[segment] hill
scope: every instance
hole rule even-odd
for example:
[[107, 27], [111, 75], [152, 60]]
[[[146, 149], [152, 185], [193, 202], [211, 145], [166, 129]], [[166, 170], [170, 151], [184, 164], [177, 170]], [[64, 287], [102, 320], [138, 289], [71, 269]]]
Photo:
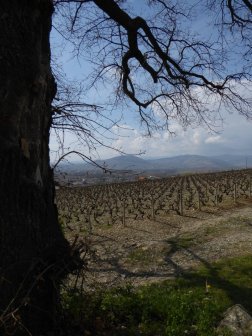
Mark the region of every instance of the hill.
[[94, 162], [97, 164], [91, 163], [69, 163], [60, 165], [60, 170], [73, 173], [83, 173], [89, 171], [97, 172], [97, 173], [101, 172], [101, 167], [114, 171], [123, 171], [146, 172], [150, 173], [157, 172], [171, 172], [172, 174], [186, 172], [194, 172], [217, 171], [233, 169], [239, 169], [248, 167], [252, 167], [252, 156], [232, 155], [213, 156], [191, 155], [185, 155], [156, 159], [146, 159], [133, 155], [121, 155], [105, 160], [98, 160]]
[[169, 158], [165, 158], [156, 160], [151, 160], [153, 165], [154, 165], [160, 169], [167, 169], [165, 168], [174, 169], [181, 171], [185, 170], [194, 171], [223, 170], [228, 169], [232, 166], [228, 163], [218, 158], [213, 158], [205, 156], [195, 155], [183, 155]]

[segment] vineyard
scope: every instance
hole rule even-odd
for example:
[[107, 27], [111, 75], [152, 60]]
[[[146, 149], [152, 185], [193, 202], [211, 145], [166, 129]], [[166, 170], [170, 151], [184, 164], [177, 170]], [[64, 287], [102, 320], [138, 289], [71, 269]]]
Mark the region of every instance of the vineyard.
[[185, 217], [190, 211], [198, 210], [201, 211], [206, 211], [211, 207], [216, 207], [227, 204], [236, 203], [240, 200], [250, 198], [252, 187], [252, 169], [244, 170], [183, 176], [177, 176], [156, 180], [150, 180], [128, 183], [112, 184], [73, 188], [63, 187], [57, 190], [56, 199], [61, 224], [66, 228], [70, 228], [72, 223], [81, 232], [92, 232], [93, 227], [99, 225], [109, 225], [120, 224], [126, 227], [127, 221], [147, 218], [154, 219], [171, 214], [177, 214]]

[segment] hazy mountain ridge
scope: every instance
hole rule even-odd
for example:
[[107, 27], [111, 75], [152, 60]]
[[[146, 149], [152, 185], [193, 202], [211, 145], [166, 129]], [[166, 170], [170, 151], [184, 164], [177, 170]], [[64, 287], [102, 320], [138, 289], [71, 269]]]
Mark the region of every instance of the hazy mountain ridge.
[[180, 168], [192, 170], [198, 169], [202, 170], [207, 169], [226, 169], [230, 167], [230, 165], [226, 162], [222, 160], [205, 156], [195, 155], [181, 155], [183, 156], [178, 156], [174, 157], [155, 160], [152, 160], [152, 162], [160, 167], [160, 169], [166, 169], [164, 168], [168, 167], [171, 169], [176, 169]]
[[[144, 159], [140, 157], [132, 155], [121, 155], [105, 160], [97, 160], [96, 163], [100, 166], [112, 170], [142, 171], [142, 172], [164, 170], [180, 172], [189, 171], [208, 171], [223, 170], [244, 168], [248, 167], [252, 167], [252, 155], [245, 156], [243, 155], [230, 155], [214, 156], [192, 155], [183, 155], [158, 159]], [[84, 163], [75, 163], [61, 164], [60, 167], [61, 170], [81, 172], [90, 171], [101, 170], [99, 167], [91, 163]]]

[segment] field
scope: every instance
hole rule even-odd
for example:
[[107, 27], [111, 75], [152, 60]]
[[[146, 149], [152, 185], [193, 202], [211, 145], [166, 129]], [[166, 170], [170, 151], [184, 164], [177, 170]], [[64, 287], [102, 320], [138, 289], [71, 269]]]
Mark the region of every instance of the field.
[[163, 218], [171, 214], [186, 215], [192, 211], [198, 210], [205, 211], [213, 207], [224, 206], [231, 203], [235, 204], [239, 200], [251, 198], [252, 182], [252, 170], [235, 171], [218, 173], [184, 176], [177, 176], [159, 180], [149, 181], [151, 180], [129, 183], [99, 185], [90, 187], [68, 188], [61, 188], [57, 193], [57, 203], [59, 210], [59, 215], [64, 227], [67, 227], [74, 222], [75, 230], [78, 228], [80, 232], [87, 231], [91, 233], [94, 227], [119, 224], [126, 226], [130, 220]]
[[[181, 300], [181, 307], [173, 313], [179, 316], [184, 305], [183, 300], [188, 300], [188, 292], [204, 298], [207, 285], [212, 286], [213, 299], [217, 302], [215, 319], [209, 332], [188, 333], [192, 335], [213, 335], [214, 327], [225, 307], [235, 303], [242, 303], [252, 314], [252, 265], [251, 261], [252, 251], [252, 227], [251, 170], [173, 177], [166, 179], [133, 183], [115, 184], [81, 188], [62, 188], [57, 191], [57, 201], [59, 209], [59, 216], [62, 227], [71, 243], [75, 242], [77, 238], [84, 243], [83, 257], [86, 263], [86, 268], [71, 279], [71, 286], [81, 288], [85, 293], [96, 292], [98, 296], [92, 295], [91, 303], [84, 310], [85, 319], [88, 314], [87, 309], [93, 312], [90, 318], [94, 321], [101, 319], [100, 314], [111, 315], [111, 304], [119, 312], [134, 308], [123, 306], [129, 304], [126, 297], [133, 298], [136, 293], [127, 287], [139, 288], [143, 285], [154, 286], [143, 290], [145, 295], [163, 295], [159, 291], [167, 291], [167, 284], [163, 286], [163, 281], [176, 281], [176, 297], [187, 288], [185, 297], [176, 299]], [[112, 321], [107, 334], [119, 335], [156, 335], [146, 331], [142, 332], [138, 331], [139, 321], [128, 326], [126, 322], [119, 319], [119, 326]], [[193, 283], [183, 283], [181, 291], [177, 292], [178, 284], [188, 278], [193, 271]], [[157, 335], [182, 335], [181, 330], [176, 332], [161, 332]], [[99, 321], [90, 327], [92, 334], [101, 334], [93, 329], [99, 328]], [[106, 309], [101, 313], [97, 307], [103, 306], [102, 297], [107, 303]], [[114, 289], [119, 287], [119, 294], [112, 294]], [[189, 329], [189, 322], [185, 322], [184, 330]], [[104, 294], [104, 290], [110, 288], [112, 292]], [[170, 329], [162, 324], [161, 330]], [[110, 330], [115, 327], [117, 331], [113, 334]], [[126, 331], [119, 328], [126, 325]], [[102, 328], [101, 336], [106, 334]], [[196, 297], [190, 297], [192, 303]], [[130, 317], [135, 321], [136, 315]], [[84, 301], [88, 301], [86, 293]], [[147, 296], [144, 300], [152, 300]], [[128, 328], [135, 330], [130, 333]], [[161, 287], [155, 287], [158, 282]], [[169, 283], [168, 288], [174, 286]], [[119, 296], [121, 301], [117, 302]]]

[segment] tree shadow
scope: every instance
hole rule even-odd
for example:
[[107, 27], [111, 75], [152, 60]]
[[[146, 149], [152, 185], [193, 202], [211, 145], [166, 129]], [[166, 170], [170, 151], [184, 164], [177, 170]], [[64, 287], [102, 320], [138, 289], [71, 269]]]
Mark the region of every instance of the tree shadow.
[[[169, 248], [164, 257], [165, 266], [162, 268], [158, 264], [156, 268], [145, 268], [140, 265], [133, 266], [121, 261], [124, 257], [122, 253], [118, 255], [116, 251], [106, 251], [106, 246], [103, 246], [105, 250], [103, 257], [97, 256], [94, 264], [92, 264], [89, 270], [99, 278], [101, 274], [109, 279], [106, 287], [110, 283], [114, 286], [118, 285], [118, 279], [121, 284], [129, 281], [138, 283], [147, 282], [154, 279], [156, 281], [174, 278], [180, 278], [184, 279], [193, 287], [205, 287], [206, 280], [214, 288], [218, 288], [224, 291], [233, 304], [241, 304], [246, 308], [251, 315], [252, 311], [252, 257], [244, 257], [229, 259], [215, 263], [211, 263], [201, 256], [193, 251], [193, 249], [184, 245], [180, 242], [179, 237], [175, 237], [166, 241]], [[178, 262], [174, 261], [174, 255], [179, 251], [184, 251], [190, 258], [200, 264], [199, 270], [189, 271], [182, 265]]]
[[[252, 313], [252, 256], [229, 259], [211, 264], [206, 260], [195, 253], [189, 248], [184, 249], [196, 260], [200, 262], [204, 269], [204, 272], [199, 271], [189, 272], [183, 272], [183, 278], [188, 280], [192, 285], [201, 286], [208, 282], [213, 287], [224, 290], [233, 304], [242, 304], [251, 315]], [[247, 282], [246, 279], [250, 279]], [[226, 271], [222, 270], [226, 269]]]

